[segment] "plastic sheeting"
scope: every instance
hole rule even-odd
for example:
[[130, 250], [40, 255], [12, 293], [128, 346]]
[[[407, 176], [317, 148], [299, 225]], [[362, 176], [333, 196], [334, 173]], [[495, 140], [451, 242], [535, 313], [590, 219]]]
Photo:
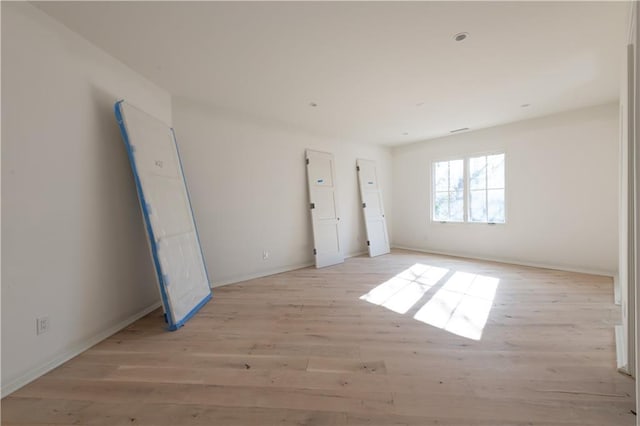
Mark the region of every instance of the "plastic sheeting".
[[123, 101], [115, 103], [115, 113], [128, 152], [149, 241], [152, 257], [157, 275], [157, 279], [166, 317], [170, 330], [178, 329], [205, 304], [211, 299], [212, 295], [187, 188], [173, 130], [161, 121]]

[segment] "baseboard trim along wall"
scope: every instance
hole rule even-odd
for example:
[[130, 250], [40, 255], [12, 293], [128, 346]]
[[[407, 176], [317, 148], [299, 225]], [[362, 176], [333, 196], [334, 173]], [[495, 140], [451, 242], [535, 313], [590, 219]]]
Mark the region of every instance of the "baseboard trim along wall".
[[615, 333], [616, 353], [616, 358], [617, 368], [619, 372], [629, 375], [626, 357], [627, 351], [625, 343], [624, 334], [624, 330], [622, 325], [616, 325], [614, 328]]
[[542, 263], [526, 262], [510, 259], [486, 257], [483, 257], [465, 253], [460, 253], [448, 252], [410, 247], [398, 245], [393, 245], [392, 248], [414, 251], [430, 254], [457, 257], [501, 263], [538, 268], [564, 271], [603, 276], [614, 278], [616, 274], [611, 271], [593, 270], [582, 268], [578, 268]]
[[362, 250], [364, 251], [360, 251], [352, 253], [346, 255], [345, 258], [350, 258], [357, 257], [363, 255], [368, 254], [368, 250]]
[[305, 268], [314, 265], [314, 262], [307, 262], [295, 265], [291, 265], [279, 268], [238, 276], [218, 281], [211, 282], [211, 288], [214, 288], [237, 283], [278, 274], [291, 271]]
[[[300, 264], [287, 266], [270, 270], [249, 274], [234, 277], [223, 280], [217, 281], [211, 283], [211, 288], [214, 288], [237, 283], [254, 279], [261, 278], [286, 272], [288, 272], [313, 266], [315, 262], [306, 262]], [[360, 256], [368, 253], [368, 251], [357, 251], [359, 252], [350, 253], [345, 256], [345, 258], [350, 258]]]
[[98, 334], [76, 344], [59, 354], [49, 361], [28, 371], [8, 384], [2, 386], [1, 392], [1, 397], [3, 398], [59, 366], [126, 327], [141, 318], [160, 307], [162, 302], [158, 301], [147, 307], [141, 311], [129, 317]]

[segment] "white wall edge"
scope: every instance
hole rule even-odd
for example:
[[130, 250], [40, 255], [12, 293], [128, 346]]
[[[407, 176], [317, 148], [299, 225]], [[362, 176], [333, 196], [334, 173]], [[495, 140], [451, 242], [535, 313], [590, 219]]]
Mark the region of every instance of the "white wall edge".
[[620, 306], [622, 302], [621, 284], [620, 281], [619, 276], [620, 275], [616, 274], [613, 276], [614, 286], [614, 302], [615, 304]]
[[36, 379], [40, 377], [104, 340], [114, 334], [120, 331], [129, 325], [160, 307], [162, 302], [158, 301], [139, 312], [130, 316], [124, 320], [119, 322], [113, 326], [100, 333], [71, 346], [69, 349], [59, 354], [51, 360], [30, 370], [6, 385], [3, 384], [0, 392], [2, 399]]
[[578, 268], [541, 263], [525, 262], [511, 259], [484, 257], [478, 256], [466, 253], [442, 252], [442, 251], [422, 249], [397, 245], [393, 245], [392, 248], [401, 249], [425, 253], [446, 256], [457, 257], [501, 263], [523, 266], [563, 271], [580, 273], [594, 275], [604, 276], [613, 278], [616, 274], [611, 271], [597, 270], [593, 270], [582, 268]]
[[627, 25], [627, 44], [631, 44], [635, 43], [635, 41], [633, 35], [634, 28], [636, 24], [634, 17], [635, 13], [636, 3], [637, 2], [634, 1], [630, 2], [629, 11], [629, 17]]

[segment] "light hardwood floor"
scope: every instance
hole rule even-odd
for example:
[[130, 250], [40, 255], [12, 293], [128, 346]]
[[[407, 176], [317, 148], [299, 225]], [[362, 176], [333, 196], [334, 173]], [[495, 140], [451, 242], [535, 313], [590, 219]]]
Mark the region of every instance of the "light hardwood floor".
[[[337, 266], [319, 270], [308, 268], [215, 289], [214, 299], [179, 332], [164, 332], [160, 311], [154, 312], [1, 401], [3, 425], [34, 424], [77, 425], [261, 425], [581, 425], [634, 425], [633, 381], [616, 371], [614, 328], [621, 314], [613, 302], [613, 286], [610, 278], [423, 254], [399, 250], [379, 258], [357, 257]], [[460, 303], [448, 329], [482, 320], [482, 306], [492, 307], [480, 340], [466, 338], [414, 319], [417, 312], [431, 299], [431, 313], [446, 310], [449, 301], [457, 306], [456, 291], [491, 299], [482, 289], [499, 281], [493, 302]], [[404, 311], [421, 290], [415, 283], [385, 308], [359, 298], [398, 274], [428, 284], [424, 277], [411, 277], [410, 267], [418, 275], [425, 269], [424, 264], [444, 276], [403, 314], [390, 310]], [[462, 287], [477, 275], [475, 290]]]

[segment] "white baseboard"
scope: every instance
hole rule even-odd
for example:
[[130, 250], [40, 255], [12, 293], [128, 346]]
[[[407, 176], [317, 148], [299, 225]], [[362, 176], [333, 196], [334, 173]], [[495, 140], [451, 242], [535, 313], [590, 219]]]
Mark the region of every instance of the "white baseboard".
[[300, 264], [294, 265], [290, 265], [282, 267], [255, 273], [237, 276], [223, 280], [211, 283], [211, 288], [237, 283], [253, 279], [260, 278], [304, 268], [314, 265], [314, 262], [306, 262]]
[[366, 251], [362, 251], [351, 253], [346, 255], [345, 258], [351, 258], [363, 255], [368, 254], [368, 250], [364, 250]]
[[154, 304], [131, 316], [100, 333], [74, 345], [63, 352], [58, 354], [51, 360], [43, 364], [31, 369], [17, 378], [6, 384], [3, 383], [0, 392], [2, 398], [10, 394], [78, 355], [105, 339], [116, 333], [161, 306], [161, 302], [155, 302]]
[[425, 253], [437, 255], [442, 255], [446, 256], [467, 258], [471, 259], [510, 264], [531, 267], [580, 273], [610, 277], [615, 277], [615, 273], [611, 271], [598, 270], [594, 270], [583, 268], [578, 268], [566, 266], [541, 263], [528, 262], [510, 259], [479, 256], [471, 254], [463, 253], [446, 252], [434, 250], [423, 249], [397, 245], [393, 245], [392, 248], [401, 249]]
[[[211, 283], [211, 288], [214, 288], [245, 281], [253, 279], [261, 278], [277, 274], [314, 266], [316, 262], [306, 262], [300, 264], [287, 266], [250, 274], [242, 275]], [[369, 252], [367, 251], [357, 251], [359, 252], [350, 253], [345, 256], [345, 258], [350, 258], [366, 254]]]
[[621, 286], [621, 284], [619, 280], [619, 275], [617, 274], [613, 276], [614, 284], [614, 303], [617, 305], [621, 305], [622, 301]]
[[626, 356], [627, 352], [625, 343], [623, 325], [616, 325], [615, 328], [616, 357], [617, 363], [617, 370], [625, 374], [629, 374], [628, 372]]

